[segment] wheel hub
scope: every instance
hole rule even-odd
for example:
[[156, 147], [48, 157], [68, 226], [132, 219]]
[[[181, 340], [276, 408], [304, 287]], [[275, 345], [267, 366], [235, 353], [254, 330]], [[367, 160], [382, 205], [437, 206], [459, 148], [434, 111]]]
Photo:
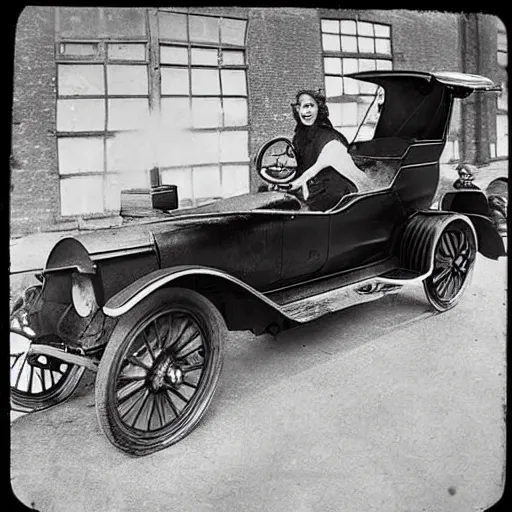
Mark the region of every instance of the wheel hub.
[[[155, 364], [154, 370], [150, 376], [149, 383], [152, 390], [156, 392], [164, 386], [164, 382], [169, 382], [176, 388], [182, 385], [183, 381], [183, 372], [180, 367], [176, 366], [172, 358], [168, 357], [162, 361]], [[165, 380], [167, 376], [170, 380]]]

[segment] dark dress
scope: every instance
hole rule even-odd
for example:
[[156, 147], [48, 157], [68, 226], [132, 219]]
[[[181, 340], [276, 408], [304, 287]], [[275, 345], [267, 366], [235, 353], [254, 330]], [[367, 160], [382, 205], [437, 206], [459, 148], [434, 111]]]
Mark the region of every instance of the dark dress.
[[[344, 136], [332, 127], [328, 121], [308, 127], [298, 124], [292, 143], [295, 149], [298, 168], [298, 177], [316, 162], [322, 150], [327, 143], [333, 140], [340, 141], [346, 148], [348, 144]], [[321, 171], [307, 183], [309, 191], [309, 196], [306, 203], [311, 211], [325, 211], [335, 206], [343, 195], [357, 191], [355, 185], [350, 181], [342, 176], [333, 167], [327, 167]]]

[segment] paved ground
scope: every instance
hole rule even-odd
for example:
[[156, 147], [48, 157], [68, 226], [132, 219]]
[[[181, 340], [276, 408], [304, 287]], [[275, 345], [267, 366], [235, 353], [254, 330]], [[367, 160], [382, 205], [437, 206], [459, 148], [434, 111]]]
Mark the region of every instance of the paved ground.
[[479, 256], [472, 285], [457, 308], [438, 316], [428, 308], [421, 287], [410, 287], [398, 295], [335, 314], [276, 338], [239, 333], [230, 336], [220, 386], [210, 409], [197, 429], [179, 444], [148, 457], [133, 459], [114, 449], [102, 435], [96, 421], [91, 378], [71, 400], [51, 410], [21, 417], [11, 425], [11, 475], [14, 492], [23, 502], [43, 511], [98, 511], [265, 512], [438, 512], [468, 512], [486, 509], [500, 498], [504, 481], [506, 353], [505, 316], [507, 258], [494, 262]]

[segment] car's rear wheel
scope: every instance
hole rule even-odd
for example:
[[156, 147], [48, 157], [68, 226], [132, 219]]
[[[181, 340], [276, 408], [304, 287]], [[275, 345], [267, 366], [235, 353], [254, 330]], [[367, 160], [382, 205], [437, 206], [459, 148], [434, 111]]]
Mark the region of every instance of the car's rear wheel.
[[434, 267], [432, 273], [423, 283], [426, 295], [433, 307], [442, 312], [454, 307], [460, 300], [466, 288], [470, 284], [476, 256], [477, 248], [475, 236], [472, 227], [468, 222], [461, 219], [457, 219], [447, 225], [443, 230], [434, 249]]
[[136, 305], [131, 311], [120, 318], [113, 331], [100, 363], [96, 383], [96, 409], [101, 428], [112, 444], [121, 450], [136, 456], [146, 455], [176, 443], [192, 431], [205, 413], [216, 388], [222, 365], [223, 344], [226, 330], [223, 318], [211, 302], [196, 292], [187, 289], [171, 288], [157, 291]]

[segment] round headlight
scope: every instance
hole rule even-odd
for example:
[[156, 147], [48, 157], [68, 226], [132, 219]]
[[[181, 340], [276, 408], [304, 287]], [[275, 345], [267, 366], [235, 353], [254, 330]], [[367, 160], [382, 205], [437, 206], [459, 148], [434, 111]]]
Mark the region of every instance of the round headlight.
[[74, 307], [79, 316], [84, 318], [90, 315], [98, 307], [95, 295], [93, 283], [91, 278], [88, 274], [74, 273], [72, 277], [72, 298]]

